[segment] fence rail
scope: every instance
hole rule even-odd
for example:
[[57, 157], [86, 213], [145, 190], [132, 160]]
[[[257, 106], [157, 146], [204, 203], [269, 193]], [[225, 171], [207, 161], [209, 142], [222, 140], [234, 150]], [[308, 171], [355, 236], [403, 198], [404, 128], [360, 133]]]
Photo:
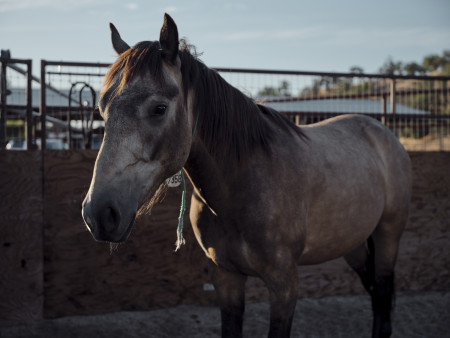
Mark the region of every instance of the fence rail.
[[[297, 124], [309, 124], [345, 113], [364, 114], [377, 119], [389, 127], [397, 135], [408, 150], [431, 150], [450, 151], [450, 76], [400, 76], [377, 74], [343, 73], [227, 68], [215, 68], [228, 82], [257, 101], [277, 109]], [[98, 148], [101, 142], [104, 125], [99, 114], [95, 109], [103, 77], [108, 70], [109, 64], [77, 62], [41, 61], [41, 78], [30, 77], [31, 71], [31, 60], [2, 60], [2, 69], [8, 67], [14, 72], [27, 76], [27, 83], [32, 81], [39, 82], [40, 88], [27, 87], [21, 91], [31, 97], [29, 101], [2, 100], [2, 111], [9, 111], [3, 115], [10, 120], [24, 120], [25, 112], [33, 127], [25, 128], [33, 133], [25, 138], [31, 142], [40, 137], [40, 147], [45, 149], [50, 141], [63, 149]], [[2, 98], [8, 90], [10, 73], [2, 72], [5, 84], [2, 88]], [[17, 64], [30, 65], [29, 71], [23, 70]], [[22, 138], [24, 133], [18, 133], [12, 137]], [[12, 122], [2, 124], [2, 126], [14, 126]], [[19, 92], [19, 87], [10, 89]], [[24, 106], [31, 104], [31, 109]]]

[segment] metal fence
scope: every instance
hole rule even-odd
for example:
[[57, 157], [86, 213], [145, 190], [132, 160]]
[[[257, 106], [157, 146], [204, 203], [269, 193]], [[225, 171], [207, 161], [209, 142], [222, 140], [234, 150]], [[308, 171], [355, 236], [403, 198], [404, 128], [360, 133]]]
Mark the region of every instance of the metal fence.
[[[216, 68], [219, 73], [231, 84], [254, 99], [278, 110], [287, 116], [296, 124], [309, 124], [345, 113], [364, 114], [379, 120], [393, 131], [408, 150], [450, 151], [450, 77], [436, 76], [392, 76], [375, 74], [307, 72]], [[104, 125], [98, 113], [95, 109], [104, 76], [110, 65], [102, 63], [58, 62], [42, 60], [41, 65], [41, 79], [39, 88], [32, 88], [32, 96], [34, 115], [38, 116], [40, 123], [34, 123], [34, 133], [31, 137], [41, 137], [40, 148], [74, 149], [98, 148], [101, 143]], [[6, 106], [11, 107], [8, 100]]]
[[47, 136], [42, 141], [43, 147], [49, 148], [54, 145], [59, 145], [58, 140], [63, 140], [63, 148], [78, 149], [98, 149], [102, 141], [104, 128], [104, 124], [96, 107], [99, 94], [104, 76], [108, 70], [109, 64], [101, 63], [57, 62], [41, 60], [41, 79], [45, 80], [41, 82], [40, 93], [40, 111], [42, 122], [50, 117], [53, 122], [41, 123], [44, 127], [42, 133]]
[[255, 99], [284, 113], [296, 124], [310, 124], [338, 115], [348, 113], [369, 115], [387, 125], [396, 135], [407, 149], [413, 151], [450, 151], [450, 77], [442, 76], [392, 76], [377, 74], [307, 72], [234, 69], [220, 69], [218, 71], [233, 85]]
[[33, 117], [32, 104], [32, 60], [24, 60], [12, 59], [8, 57], [3, 57], [3, 51], [2, 51], [0, 75], [0, 149], [9, 148], [31, 149], [33, 146], [33, 141], [36, 137], [35, 130], [36, 122]]

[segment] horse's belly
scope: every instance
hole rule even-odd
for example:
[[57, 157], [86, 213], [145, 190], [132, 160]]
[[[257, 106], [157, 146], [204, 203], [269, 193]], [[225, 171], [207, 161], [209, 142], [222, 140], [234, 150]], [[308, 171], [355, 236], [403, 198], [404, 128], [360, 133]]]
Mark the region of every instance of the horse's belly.
[[[307, 239], [305, 248], [300, 258], [299, 264], [306, 265], [318, 264], [341, 257], [355, 249], [369, 237], [372, 231], [364, 231], [357, 234], [352, 234], [350, 239], [349, 236], [342, 236], [324, 237], [319, 240], [311, 239]], [[374, 226], [369, 229], [374, 229]]]
[[308, 218], [306, 229], [305, 247], [300, 258], [299, 264], [307, 265], [312, 264], [317, 264], [340, 257], [352, 251], [366, 241], [368, 237], [372, 234], [380, 219], [384, 206], [384, 200], [380, 199], [369, 199], [369, 201], [351, 201], [350, 204], [337, 202], [333, 208], [324, 208]]

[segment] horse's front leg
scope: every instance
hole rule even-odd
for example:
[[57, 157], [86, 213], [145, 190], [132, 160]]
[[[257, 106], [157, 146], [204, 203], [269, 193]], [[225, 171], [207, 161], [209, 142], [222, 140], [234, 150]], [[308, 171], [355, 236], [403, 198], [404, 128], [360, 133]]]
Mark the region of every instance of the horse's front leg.
[[298, 276], [296, 267], [293, 263], [290, 267], [277, 266], [270, 270], [270, 275], [265, 278], [265, 282], [269, 290], [270, 300], [270, 323], [269, 338], [281, 337], [285, 338], [290, 337], [291, 328], [297, 299], [298, 289]]
[[222, 330], [222, 337], [242, 337], [243, 325], [243, 320], [245, 305], [245, 284], [247, 276], [234, 272], [229, 271], [217, 266], [211, 262], [210, 269], [212, 280], [214, 286], [217, 294], [221, 312]]

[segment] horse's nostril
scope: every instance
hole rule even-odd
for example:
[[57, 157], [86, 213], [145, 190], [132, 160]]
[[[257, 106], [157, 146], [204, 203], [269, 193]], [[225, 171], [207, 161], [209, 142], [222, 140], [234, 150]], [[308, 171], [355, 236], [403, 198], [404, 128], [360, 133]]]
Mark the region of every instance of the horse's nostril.
[[106, 207], [101, 214], [101, 220], [100, 218], [101, 224], [105, 229], [106, 230], [110, 230], [110, 231], [115, 229], [119, 226], [120, 222], [120, 215], [118, 211], [115, 208], [111, 207]]

